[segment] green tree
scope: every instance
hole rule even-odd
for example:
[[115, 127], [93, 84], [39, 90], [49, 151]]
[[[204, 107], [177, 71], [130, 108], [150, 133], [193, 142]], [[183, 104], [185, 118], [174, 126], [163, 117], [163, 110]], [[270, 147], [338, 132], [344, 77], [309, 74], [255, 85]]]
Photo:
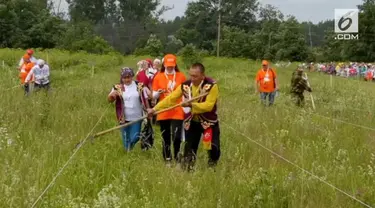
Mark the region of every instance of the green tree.
[[50, 48], [55, 47], [64, 30], [63, 25], [64, 21], [58, 17], [51, 15], [50, 6], [47, 6], [46, 2], [39, 0], [32, 1], [22, 0], [6, 1], [2, 0], [0, 4], [0, 45], [3, 47], [13, 47], [20, 48], [37, 47]]
[[277, 52], [279, 60], [302, 61], [307, 59], [308, 55], [308, 48], [305, 41], [301, 26], [298, 22], [295, 17], [290, 17], [280, 25], [278, 32], [275, 37], [275, 41], [274, 48]]
[[178, 39], [174, 36], [173, 35], [169, 37], [169, 40], [166, 45], [164, 52], [165, 54], [169, 53], [176, 54], [184, 45], [182, 41]]
[[[251, 56], [251, 35], [245, 32], [245, 30], [236, 27], [224, 26], [222, 32], [222, 38], [220, 41], [220, 54], [221, 56], [232, 57], [247, 57]], [[215, 42], [215, 51], [217, 46]]]
[[202, 61], [202, 57], [199, 52], [197, 48], [192, 44], [188, 44], [178, 52], [178, 55], [182, 57], [182, 62], [183, 60], [184, 66], [185, 68], [189, 68], [193, 63], [200, 62]]
[[202, 49], [211, 50], [214, 48], [213, 43], [215, 39], [217, 39], [218, 18], [219, 10], [221, 14], [222, 24], [233, 27], [237, 27], [248, 31], [256, 28], [257, 24], [256, 19], [256, 15], [258, 4], [256, 0], [236, 0], [238, 1], [223, 0], [220, 6], [218, 0], [198, 0], [200, 1], [188, 3], [187, 9], [185, 12], [185, 17], [183, 25], [177, 33], [177, 38], [181, 39], [185, 43], [191, 43]]
[[72, 51], [78, 51], [82, 50], [91, 53], [105, 54], [113, 51], [113, 49], [102, 37], [95, 35], [92, 25], [88, 22], [81, 22], [79, 23], [70, 23], [63, 37], [60, 41], [59, 46], [60, 48]]
[[105, 16], [105, 0], [66, 0], [69, 5], [69, 13], [71, 18], [73, 22], [87, 21], [91, 22], [95, 24], [100, 22], [100, 21], [104, 20]]
[[157, 57], [162, 55], [162, 51], [163, 45], [162, 43], [155, 34], [151, 34], [148, 39], [145, 47], [143, 48], [138, 48], [135, 52], [136, 55], [150, 55], [154, 57]]

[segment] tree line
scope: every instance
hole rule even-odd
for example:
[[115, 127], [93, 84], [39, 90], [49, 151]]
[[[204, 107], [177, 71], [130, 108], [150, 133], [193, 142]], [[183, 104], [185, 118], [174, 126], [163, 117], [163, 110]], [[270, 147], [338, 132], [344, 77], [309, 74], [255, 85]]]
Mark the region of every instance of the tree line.
[[[334, 20], [327, 20], [314, 24], [310, 22], [300, 22], [293, 16], [285, 15], [272, 5], [261, 5], [258, 0], [221, 0], [221, 6], [218, 0], [200, 0], [188, 3], [184, 16], [168, 21], [163, 21], [160, 17], [163, 13], [172, 8], [160, 7], [160, 0], [67, 0], [70, 8], [66, 14], [56, 10], [57, 5], [47, 0], [0, 0], [0, 46], [12, 48], [58, 48], [73, 51], [86, 51], [91, 53], [104, 54], [111, 52], [118, 52], [124, 54], [149, 55], [160, 56], [164, 53], [195, 52], [202, 56], [219, 54], [226, 57], [239, 57], [251, 59], [265, 59], [285, 61], [373, 61], [375, 57], [375, 44], [373, 40], [375, 33], [375, 0], [365, 0], [357, 7], [361, 11], [359, 15], [359, 40], [335, 40], [333, 31], [334, 27]], [[219, 18], [221, 24], [219, 45], [218, 42], [218, 28]]]

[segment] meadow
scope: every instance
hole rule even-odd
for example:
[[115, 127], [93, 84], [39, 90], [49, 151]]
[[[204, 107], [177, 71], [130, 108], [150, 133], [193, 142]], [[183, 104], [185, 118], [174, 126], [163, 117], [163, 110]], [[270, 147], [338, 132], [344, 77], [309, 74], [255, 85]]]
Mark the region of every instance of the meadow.
[[[207, 75], [216, 79], [220, 89], [219, 112], [221, 131], [222, 156], [216, 171], [206, 168], [207, 156], [201, 146], [198, 155], [197, 172], [187, 173], [164, 166], [161, 153], [161, 137], [157, 127], [155, 148], [147, 152], [141, 152], [139, 145], [130, 153], [124, 153], [118, 130], [84, 144], [55, 182], [43, 196], [36, 207], [72, 208], [91, 207], [99, 208], [108, 207], [246, 207], [361, 207], [361, 204], [281, 159], [253, 142], [259, 143], [306, 170], [371, 206], [375, 206], [375, 142], [374, 105], [375, 84], [356, 80], [335, 77], [331, 87], [329, 76], [313, 73], [308, 73], [317, 110], [312, 109], [309, 94], [305, 94], [307, 105], [303, 108], [295, 108], [288, 95], [291, 75], [297, 64], [293, 64], [287, 68], [276, 68], [281, 86], [280, 93], [273, 108], [266, 108], [260, 105], [259, 96], [254, 93], [254, 78], [261, 62], [237, 59], [217, 58], [205, 58], [203, 62], [207, 69]], [[20, 50], [0, 49], [0, 61], [5, 60], [0, 69], [0, 207], [30, 207], [73, 153], [75, 145], [89, 133], [102, 115], [100, 122], [93, 131], [94, 133], [114, 127], [116, 123], [114, 106], [107, 102], [106, 97], [112, 85], [119, 81], [119, 71], [122, 66], [135, 67], [140, 57], [124, 57], [115, 54], [102, 56], [83, 53], [70, 53], [56, 50], [37, 51], [35, 55], [48, 61], [51, 67], [52, 94], [36, 93], [26, 99], [21, 88], [11, 88], [19, 83], [16, 65], [24, 51]]]

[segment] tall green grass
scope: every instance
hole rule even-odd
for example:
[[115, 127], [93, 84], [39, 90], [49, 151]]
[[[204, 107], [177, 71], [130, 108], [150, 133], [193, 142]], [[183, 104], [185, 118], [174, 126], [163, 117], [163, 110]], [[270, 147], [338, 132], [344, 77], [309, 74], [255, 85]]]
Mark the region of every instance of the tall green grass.
[[[277, 153], [370, 205], [375, 206], [375, 176], [374, 131], [332, 120], [332, 118], [345, 122], [371, 127], [375, 127], [373, 118], [375, 84], [340, 78], [335, 78], [331, 89], [328, 76], [309, 73], [317, 110], [312, 112], [310, 98], [306, 95], [306, 106], [302, 109], [294, 107], [288, 95], [290, 79], [293, 67], [276, 69], [281, 83], [281, 94], [272, 108], [265, 108], [259, 104], [259, 96], [254, 94], [254, 77], [261, 63], [237, 59], [206, 58], [204, 62], [208, 75], [218, 81], [220, 91], [219, 110], [221, 133], [222, 156], [215, 172], [207, 167], [207, 154], [200, 148], [198, 155], [197, 171], [191, 174], [164, 166], [161, 154], [161, 137], [157, 130], [155, 149], [142, 153], [139, 146], [132, 152], [124, 153], [118, 130], [85, 144], [41, 200], [36, 207], [360, 207], [360, 204], [313, 178], [254, 144], [251, 140], [259, 142]], [[0, 207], [29, 207], [44, 189], [71, 155], [76, 144], [87, 135], [104, 112], [104, 117], [94, 132], [105, 130], [116, 125], [114, 106], [107, 103], [106, 97], [112, 85], [118, 81], [120, 66], [135, 66], [140, 57], [98, 56], [82, 53], [74, 54], [53, 50], [48, 52], [51, 65], [52, 94], [48, 96], [42, 92], [25, 98], [21, 89], [5, 90], [19, 83], [15, 66], [24, 51], [1, 49], [0, 58], [7, 59], [5, 68], [0, 70]], [[91, 74], [88, 60], [95, 59], [95, 73]], [[45, 57], [46, 53], [37, 52], [35, 56]]]

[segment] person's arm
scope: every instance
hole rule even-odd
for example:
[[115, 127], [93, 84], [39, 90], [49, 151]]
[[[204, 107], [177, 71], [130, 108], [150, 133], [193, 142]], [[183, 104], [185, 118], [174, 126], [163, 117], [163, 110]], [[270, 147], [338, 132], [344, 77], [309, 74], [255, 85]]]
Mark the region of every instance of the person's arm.
[[152, 94], [150, 89], [146, 87], [143, 87], [143, 94], [146, 99], [152, 99]]
[[300, 78], [300, 80], [299, 81], [303, 88], [305, 90], [309, 92], [313, 92], [312, 91], [308, 84], [306, 79], [304, 78]]
[[156, 105], [153, 109], [154, 111], [158, 111], [172, 106], [176, 104], [177, 104], [178, 99], [180, 99], [181, 98], [183, 94], [182, 92], [181, 85], [179, 85], [171, 94], [166, 97]]
[[162, 90], [157, 90], [159, 91], [153, 91], [152, 96], [154, 99], [158, 99], [159, 98], [161, 93], [162, 93]]
[[31, 78], [34, 73], [35, 69], [35, 68], [34, 66], [28, 74], [25, 80], [25, 83], [28, 83], [29, 82]]
[[19, 68], [21, 68], [24, 63], [23, 59], [22, 57], [19, 63]]
[[119, 93], [115, 91], [113, 87], [107, 98], [108, 102], [112, 103], [113, 102], [117, 99], [118, 94]]
[[159, 88], [158, 83], [159, 85], [158, 80], [158, 75], [155, 75], [155, 76], [152, 81], [152, 86], [151, 90], [153, 94], [152, 96], [157, 99], [160, 95], [157, 91], [158, 91], [158, 86]]
[[33, 55], [30, 59], [31, 62], [35, 64], [37, 63], [37, 60]]
[[152, 98], [156, 100], [160, 97], [161, 93], [163, 93], [163, 89], [160, 88], [159, 81], [159, 76], [160, 78], [159, 72], [154, 78], [152, 84]]
[[213, 85], [207, 96], [205, 101], [200, 103], [196, 102], [193, 102], [191, 106], [192, 106], [192, 114], [199, 114], [212, 111], [212, 110], [215, 105], [216, 101], [217, 101], [219, 92], [217, 84]]

